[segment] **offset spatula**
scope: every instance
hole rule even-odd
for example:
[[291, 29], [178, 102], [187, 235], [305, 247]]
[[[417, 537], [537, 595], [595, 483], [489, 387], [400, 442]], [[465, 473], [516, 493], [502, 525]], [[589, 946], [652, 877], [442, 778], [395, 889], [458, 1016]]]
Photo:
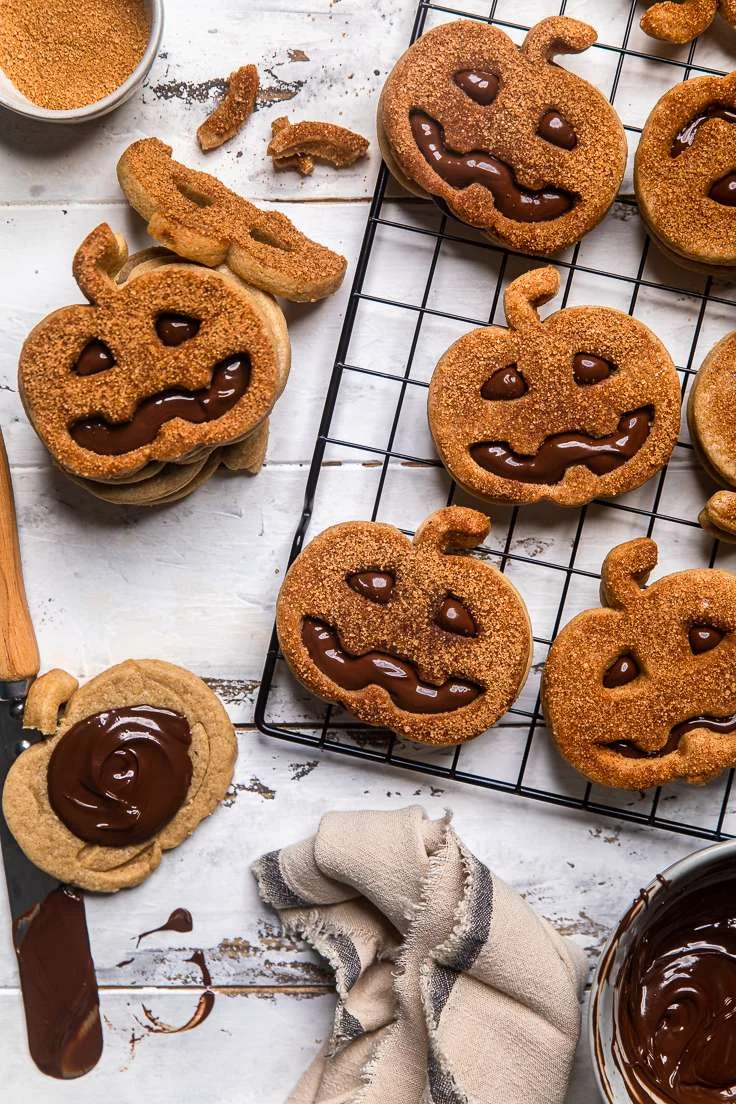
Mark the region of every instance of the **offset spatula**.
[[[103, 1049], [96, 978], [90, 950], [83, 897], [79, 892], [62, 884], [33, 865], [14, 840], [0, 814], [0, 839], [12, 920], [13, 940], [18, 960], [30, 1052], [37, 1066], [46, 1074], [59, 1078], [79, 1077], [95, 1066]], [[39, 668], [39, 654], [25, 595], [10, 473], [4, 442], [0, 431], [0, 794], [13, 761], [43, 735], [23, 727], [24, 700]]]

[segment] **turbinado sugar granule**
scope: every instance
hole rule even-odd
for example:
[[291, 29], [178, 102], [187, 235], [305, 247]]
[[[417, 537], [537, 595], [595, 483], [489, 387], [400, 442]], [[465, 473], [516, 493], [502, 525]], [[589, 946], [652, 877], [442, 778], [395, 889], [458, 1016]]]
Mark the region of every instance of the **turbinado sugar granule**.
[[102, 99], [125, 82], [141, 60], [149, 40], [151, 21], [145, 0], [0, 0], [0, 67], [17, 88], [36, 105], [49, 109], [66, 110], [85, 106]]

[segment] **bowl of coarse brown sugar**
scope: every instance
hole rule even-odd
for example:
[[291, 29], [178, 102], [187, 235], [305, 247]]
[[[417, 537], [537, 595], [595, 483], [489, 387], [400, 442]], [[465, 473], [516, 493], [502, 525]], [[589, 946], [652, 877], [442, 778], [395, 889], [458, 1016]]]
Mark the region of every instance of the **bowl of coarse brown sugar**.
[[163, 0], [0, 0], [0, 105], [27, 117], [51, 122], [74, 123], [93, 119], [108, 113], [127, 100], [143, 82], [158, 52], [163, 28]]

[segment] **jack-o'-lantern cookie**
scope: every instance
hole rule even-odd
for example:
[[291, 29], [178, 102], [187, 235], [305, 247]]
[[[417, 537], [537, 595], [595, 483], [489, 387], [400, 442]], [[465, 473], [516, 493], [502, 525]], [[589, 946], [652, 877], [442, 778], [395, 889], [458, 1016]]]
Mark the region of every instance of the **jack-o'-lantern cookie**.
[[700, 525], [720, 539], [736, 543], [736, 330], [720, 340], [708, 354], [698, 372], [690, 391], [687, 412], [691, 438], [697, 454], [707, 472], [718, 484], [731, 489], [716, 492], [707, 502], [699, 517]]
[[736, 27], [736, 0], [658, 0], [645, 12], [640, 21], [640, 25], [647, 34], [658, 39], [675, 44], [684, 44], [701, 34], [710, 26], [718, 11], [727, 23]]
[[640, 211], [650, 232], [667, 256], [685, 266], [732, 278], [736, 264], [736, 90], [735, 72], [725, 77], [703, 76], [679, 83], [662, 96], [647, 119], [636, 154], [634, 181]]
[[397, 62], [384, 87], [378, 111], [378, 134], [384, 158], [395, 178], [410, 191], [430, 197], [459, 220], [483, 230], [491, 240], [529, 253], [552, 254], [573, 244], [601, 220], [615, 198], [625, 168], [627, 147], [624, 130], [613, 108], [600, 92], [580, 77], [554, 63], [555, 54], [581, 52], [597, 39], [594, 28], [568, 17], [550, 17], [532, 27], [520, 49], [501, 29], [467, 19], [444, 24], [423, 35]]
[[263, 211], [232, 191], [210, 174], [195, 171], [173, 160], [171, 148], [156, 138], [138, 140], [124, 152], [118, 164], [119, 182], [129, 202], [148, 221], [148, 230], [152, 237], [182, 257], [213, 267], [225, 264], [246, 283], [287, 299], [297, 301], [316, 301], [333, 293], [340, 286], [346, 270], [346, 259], [303, 235], [285, 215], [272, 211]]
[[215, 450], [226, 464], [233, 447], [251, 443], [251, 466], [262, 456], [269, 413], [285, 385], [290, 363], [289, 339], [283, 314], [273, 298], [244, 284], [228, 271], [213, 270], [149, 251], [128, 263], [125, 242], [103, 224], [91, 233], [79, 249], [74, 260], [74, 275], [91, 305], [64, 307], [37, 324], [22, 348], [19, 367], [19, 392], [32, 424], [58, 465], [94, 493], [99, 482], [117, 487], [118, 502], [146, 495], [149, 503], [166, 500], [218, 466], [209, 458]]
[[391, 525], [358, 521], [339, 524], [324, 531], [303, 550], [287, 573], [277, 603], [277, 630], [282, 651], [295, 676], [316, 696], [341, 704], [363, 722], [392, 730], [412, 740], [437, 746], [462, 743], [484, 732], [511, 706], [526, 679], [532, 655], [531, 629], [523, 600], [508, 579], [492, 566], [471, 557], [450, 554], [450, 548], [469, 549], [481, 543], [491, 528], [488, 517], [468, 508], [450, 507], [432, 514], [411, 541]]
[[509, 328], [491, 327], [474, 330], [454, 343], [438, 362], [429, 387], [429, 423], [439, 455], [455, 480], [474, 495], [495, 502], [521, 504], [548, 499], [565, 506], [579, 506], [597, 497], [611, 497], [634, 489], [650, 478], [667, 462], [677, 438], [680, 421], [680, 391], [676, 370], [664, 346], [644, 324], [615, 309], [595, 306], [568, 307], [541, 321], [536, 309], [559, 291], [559, 274], [550, 266], [526, 272], [507, 287], [504, 300]]
[[646, 589], [646, 582], [657, 561], [657, 546], [651, 539], [641, 538], [617, 546], [607, 555], [602, 568], [601, 602], [605, 608], [582, 611], [560, 633], [552, 645], [543, 673], [542, 699], [547, 722], [562, 754], [589, 779], [605, 785], [627, 789], [644, 789], [679, 779], [702, 784], [736, 763], [736, 575], [717, 569], [691, 569], [661, 578]]
[[236, 755], [234, 728], [218, 698], [200, 679], [180, 667], [158, 660], [130, 660], [108, 669], [81, 688], [73, 677], [57, 668], [35, 681], [26, 701], [23, 726], [36, 741], [12, 766], [3, 791], [3, 812], [9, 828], [32, 863], [61, 880], [90, 890], [110, 892], [141, 883], [159, 864], [163, 852], [179, 845], [215, 808], [230, 786]]

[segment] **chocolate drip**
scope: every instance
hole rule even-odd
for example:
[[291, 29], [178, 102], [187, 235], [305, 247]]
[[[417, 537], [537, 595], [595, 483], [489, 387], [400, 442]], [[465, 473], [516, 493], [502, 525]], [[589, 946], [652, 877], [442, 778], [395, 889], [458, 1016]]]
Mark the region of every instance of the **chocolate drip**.
[[155, 323], [156, 334], [166, 347], [177, 347], [196, 336], [199, 331], [201, 325], [200, 321], [189, 316], [168, 312], [158, 316]]
[[569, 151], [575, 148], [577, 144], [577, 137], [573, 127], [560, 111], [551, 108], [541, 117], [537, 131], [537, 135], [552, 144]]
[[494, 101], [498, 93], [500, 82], [498, 77], [493, 72], [478, 70], [462, 70], [456, 72], [453, 77], [454, 83], [473, 100], [482, 106], [488, 106]]
[[573, 358], [574, 379], [578, 384], [586, 386], [600, 382], [610, 377], [616, 369], [613, 363], [594, 354], [588, 353], [578, 353]]
[[495, 205], [502, 215], [519, 222], [532, 223], [551, 220], [562, 216], [574, 206], [576, 198], [572, 193], [549, 186], [537, 191], [526, 189], [519, 185], [510, 166], [488, 151], [475, 150], [462, 154], [451, 151], [445, 146], [443, 129], [440, 124], [421, 111], [415, 109], [411, 113], [411, 128], [414, 139], [425, 160], [440, 177], [454, 188], [463, 189], [477, 183], [492, 192]]
[[628, 684], [640, 675], [641, 669], [633, 654], [628, 653], [618, 657], [608, 668], [604, 674], [603, 679], [604, 687], [612, 689]]
[[709, 197], [719, 204], [730, 207], [736, 206], [736, 172], [731, 171], [727, 174], [715, 182], [711, 187], [709, 193]]
[[111, 369], [116, 363], [114, 356], [108, 346], [100, 340], [94, 338], [84, 347], [75, 364], [73, 369], [77, 375], [87, 376]]
[[514, 363], [498, 369], [484, 382], [481, 388], [481, 397], [487, 400], [508, 400], [521, 398], [529, 389], [523, 376]]
[[121, 455], [153, 442], [164, 424], [173, 419], [180, 418], [191, 423], [200, 424], [216, 420], [231, 411], [246, 392], [250, 377], [250, 359], [247, 354], [236, 354], [218, 363], [214, 368], [211, 385], [195, 392], [177, 388], [166, 390], [143, 400], [139, 405], [131, 421], [122, 423], [111, 423], [102, 417], [92, 417], [79, 420], [70, 427], [70, 435], [79, 446], [101, 455]]
[[627, 758], [661, 758], [677, 750], [683, 737], [690, 732], [700, 729], [726, 734], [736, 731], [736, 715], [724, 718], [716, 718], [703, 715], [683, 721], [673, 727], [666, 742], [662, 748], [651, 751], [644, 750], [632, 741], [624, 740], [613, 742], [605, 746]]
[[732, 866], [724, 866], [699, 879], [659, 907], [633, 944], [616, 979], [615, 1055], [633, 1102], [643, 1104], [662, 1099], [678, 1104], [713, 1104], [736, 1100], [736, 1051], [734, 1029], [736, 998], [736, 880]]
[[89, 943], [83, 898], [78, 891], [69, 887], [59, 887], [13, 923], [13, 932], [25, 1007], [30, 1052], [37, 1066], [50, 1077], [70, 1079], [84, 1075], [98, 1063], [103, 1047], [97, 985]]
[[149, 840], [169, 822], [184, 803], [192, 776], [192, 764], [188, 751], [191, 741], [191, 732], [186, 717], [170, 710], [146, 705], [135, 705], [94, 714], [79, 721], [66, 732], [55, 747], [48, 764], [48, 794], [52, 809], [75, 836], [89, 843], [105, 846], [125, 846]]
[[394, 577], [391, 573], [371, 570], [350, 574], [347, 579], [348, 585], [359, 594], [374, 602], [381, 604], [387, 604], [391, 597], [395, 583]]
[[384, 652], [373, 651], [355, 657], [341, 647], [337, 632], [321, 621], [311, 618], [304, 618], [301, 639], [312, 660], [322, 673], [343, 689], [350, 691], [362, 690], [373, 685], [381, 687], [387, 691], [395, 705], [400, 709], [419, 714], [435, 714], [454, 711], [473, 702], [482, 691], [479, 687], [467, 681], [450, 678], [438, 686], [420, 680], [414, 666], [408, 661]]
[[699, 129], [706, 120], [717, 118], [732, 123], [736, 123], [736, 109], [720, 104], [711, 104], [703, 110], [694, 115], [681, 129], [673, 140], [670, 150], [671, 157], [678, 156], [693, 145]]
[[715, 648], [723, 639], [725, 635], [723, 631], [715, 627], [701, 624], [692, 626], [689, 630], [688, 637], [691, 650], [696, 655], [702, 654]]
[[186, 1032], [195, 1028], [205, 1021], [212, 1011], [215, 1003], [215, 994], [211, 991], [212, 980], [203, 951], [197, 950], [187, 961], [196, 964], [201, 971], [203, 984], [206, 988], [199, 998], [195, 1011], [187, 1022], [180, 1026], [172, 1026], [162, 1021], [148, 1008], [144, 1004], [143, 1011], [151, 1026], [145, 1025], [148, 1031], [152, 1033], [169, 1033], [176, 1034]]
[[436, 617], [436, 622], [443, 630], [465, 637], [474, 637], [478, 634], [475, 622], [470, 613], [460, 601], [449, 594], [441, 604]]
[[653, 414], [649, 407], [622, 415], [615, 432], [606, 436], [597, 438], [578, 431], [556, 434], [546, 439], [535, 455], [527, 456], [515, 453], [506, 442], [481, 442], [470, 446], [470, 455], [480, 467], [500, 477], [526, 483], [538, 483], [554, 484], [560, 482], [570, 467], [582, 464], [596, 475], [601, 476], [612, 472], [632, 458], [643, 446], [650, 432]]
[[193, 921], [191, 913], [187, 910], [182, 908], [178, 908], [172, 911], [166, 922], [162, 925], [139, 934], [137, 938], [137, 947], [143, 938], [149, 935], [164, 931], [172, 931], [182, 933], [187, 933], [192, 931], [193, 927]]

